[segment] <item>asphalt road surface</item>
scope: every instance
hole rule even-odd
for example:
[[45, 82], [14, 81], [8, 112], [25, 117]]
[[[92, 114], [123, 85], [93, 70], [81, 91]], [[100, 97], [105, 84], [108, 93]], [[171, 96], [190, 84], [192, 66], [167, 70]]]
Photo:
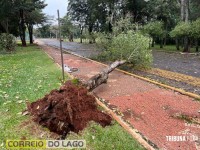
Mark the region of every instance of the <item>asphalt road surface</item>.
[[[100, 52], [96, 50], [96, 49], [95, 45], [91, 44], [82, 44], [74, 42], [62, 42], [62, 46], [64, 49], [65, 50], [69, 51], [76, 54], [86, 57], [91, 57], [99, 54]], [[53, 39], [38, 39], [38, 40], [43, 42], [47, 45], [51, 46], [60, 47], [60, 43], [59, 40]]]
[[[154, 59], [153, 66], [153, 67], [162, 69], [174, 72], [176, 72], [192, 76], [196, 77], [200, 77], [200, 54], [198, 55], [186, 54], [174, 53], [170, 53], [158, 51], [155, 51], [154, 49], [153, 54]], [[78, 54], [85, 57], [91, 57], [100, 53], [100, 51], [96, 50], [96, 49], [95, 45], [86, 44], [82, 44], [74, 42], [63, 42], [63, 48], [73, 53]], [[58, 40], [54, 39], [38, 39], [47, 45], [59, 47], [60, 44]]]

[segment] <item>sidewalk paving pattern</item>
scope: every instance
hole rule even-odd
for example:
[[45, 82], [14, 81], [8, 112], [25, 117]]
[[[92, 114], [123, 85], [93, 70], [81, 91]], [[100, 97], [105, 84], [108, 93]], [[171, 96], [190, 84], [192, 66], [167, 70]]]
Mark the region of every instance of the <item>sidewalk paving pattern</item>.
[[[177, 116], [182, 117], [187, 116], [192, 117], [196, 117], [196, 119], [200, 119], [200, 102], [196, 101], [192, 98], [185, 96], [173, 91], [165, 89], [144, 81], [125, 74], [118, 71], [113, 71], [110, 75], [107, 83], [100, 86], [94, 90], [94, 93], [100, 97], [106, 100], [112, 107], [116, 107], [124, 114], [124, 118], [135, 128], [143, 135], [152, 142], [160, 149], [175, 150], [191, 150], [200, 149], [200, 125], [196, 124], [188, 124], [182, 119], [178, 119]], [[100, 71], [106, 67], [102, 65], [70, 54], [64, 54], [64, 63], [71, 67], [79, 68], [77, 72], [72, 73], [75, 77], [86, 80], [96, 74]], [[60, 64], [60, 55], [59, 51], [54, 49], [55, 48], [46, 47], [45, 50], [55, 61]], [[182, 141], [173, 141], [175, 140], [184, 140]], [[189, 138], [191, 139], [184, 139], [184, 137]], [[172, 136], [180, 136], [176, 138]], [[190, 138], [195, 137], [195, 140]]]

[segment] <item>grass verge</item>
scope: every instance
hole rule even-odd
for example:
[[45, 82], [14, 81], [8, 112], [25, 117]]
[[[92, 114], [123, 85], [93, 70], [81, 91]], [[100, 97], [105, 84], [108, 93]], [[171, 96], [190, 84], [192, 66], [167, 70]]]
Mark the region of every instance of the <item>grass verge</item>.
[[[31, 46], [24, 48], [17, 46], [17, 52], [12, 54], [6, 55], [0, 55], [0, 116], [1, 114], [0, 123], [0, 128], [1, 132], [0, 137], [0, 149], [5, 149], [5, 140], [9, 139], [11, 140], [28, 139], [50, 139], [52, 138], [48, 130], [37, 125], [31, 121], [29, 116], [22, 116], [21, 113], [26, 107], [26, 102], [32, 102], [42, 97], [53, 89], [58, 88], [61, 84], [61, 79], [60, 81], [61, 74], [60, 70], [47, 55], [36, 46]], [[136, 149], [134, 150], [145, 149], [135, 140], [120, 126], [115, 122], [111, 126], [104, 128], [92, 122], [84, 131], [77, 135], [78, 134], [71, 133], [68, 137], [68, 139], [85, 139], [87, 143], [87, 149]]]
[[[176, 49], [176, 45], [167, 45], [162, 48], [160, 48], [160, 45], [154, 45], [156, 46], [151, 49], [158, 50], [162, 50], [168, 52], [183, 52], [183, 50], [180, 46], [180, 50], [178, 50]], [[190, 49], [191, 54], [192, 53], [195, 53], [196, 51], [194, 47]]]

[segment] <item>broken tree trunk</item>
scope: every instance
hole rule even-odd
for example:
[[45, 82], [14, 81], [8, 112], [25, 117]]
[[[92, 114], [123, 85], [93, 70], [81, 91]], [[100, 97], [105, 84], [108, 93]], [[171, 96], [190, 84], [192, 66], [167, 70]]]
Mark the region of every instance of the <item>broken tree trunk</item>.
[[96, 75], [95, 75], [92, 77], [84, 84], [89, 91], [91, 91], [100, 85], [107, 82], [108, 76], [108, 74], [112, 72], [115, 68], [126, 63], [126, 60], [119, 60], [121, 61], [116, 61], [109, 66], [108, 68]]

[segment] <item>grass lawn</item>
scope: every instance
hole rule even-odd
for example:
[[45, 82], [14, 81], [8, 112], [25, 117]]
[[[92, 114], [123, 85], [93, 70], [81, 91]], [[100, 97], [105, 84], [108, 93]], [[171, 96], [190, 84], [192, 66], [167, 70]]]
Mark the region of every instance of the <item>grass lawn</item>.
[[[61, 76], [61, 72], [60, 70], [47, 55], [36, 46], [30, 46], [25, 48], [18, 47], [16, 53], [4, 55], [0, 55], [0, 122], [0, 149], [5, 149], [5, 140], [8, 139], [12, 140], [13, 139], [17, 140], [24, 139], [30, 140], [33, 139], [47, 139], [51, 138], [48, 130], [37, 125], [31, 121], [29, 116], [22, 116], [21, 112], [26, 109], [26, 102], [32, 102], [42, 97], [53, 89], [58, 88], [61, 84], [60, 80]], [[71, 133], [68, 137], [70, 139], [85, 139], [87, 143], [87, 149], [104, 149], [108, 150], [115, 149], [135, 149], [133, 150], [141, 149], [145, 149], [135, 140], [120, 126], [115, 122], [111, 126], [104, 128], [94, 123], [90, 124], [87, 129], [78, 134]]]
[[[162, 48], [160, 48], [160, 45], [155, 45], [155, 47], [151, 49], [156, 50], [161, 50], [173, 52], [181, 52], [183, 51], [183, 47], [182, 49], [181, 46], [179, 51], [176, 49], [176, 45], [167, 45]], [[195, 47], [194, 47], [190, 49], [190, 52], [196, 52]]]

